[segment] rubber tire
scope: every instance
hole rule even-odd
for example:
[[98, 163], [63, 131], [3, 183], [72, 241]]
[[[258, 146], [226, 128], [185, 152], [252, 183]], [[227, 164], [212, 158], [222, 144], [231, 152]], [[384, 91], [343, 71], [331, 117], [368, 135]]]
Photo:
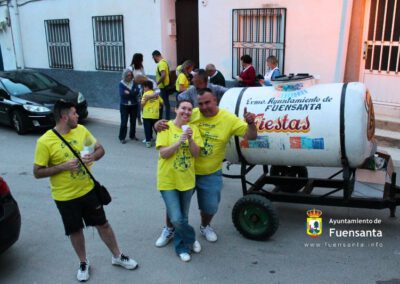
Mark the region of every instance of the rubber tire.
[[[308, 178], [308, 171], [306, 167], [300, 166], [271, 166], [270, 172], [270, 176], [280, 176], [297, 177]], [[302, 184], [300, 181], [298, 185], [285, 186], [287, 185], [280, 185], [276, 188], [280, 191], [290, 193], [295, 193], [305, 186], [305, 185], [304, 181]]]
[[28, 131], [28, 129], [20, 112], [18, 111], [13, 111], [11, 115], [11, 122], [13, 127], [19, 135], [22, 135], [27, 133]]
[[[268, 239], [275, 233], [279, 226], [279, 218], [272, 204], [266, 197], [255, 194], [250, 194], [243, 197], [237, 201], [232, 211], [232, 220], [236, 229], [245, 237], [252, 240], [263, 241]], [[246, 214], [253, 214], [250, 216], [246, 216]]]

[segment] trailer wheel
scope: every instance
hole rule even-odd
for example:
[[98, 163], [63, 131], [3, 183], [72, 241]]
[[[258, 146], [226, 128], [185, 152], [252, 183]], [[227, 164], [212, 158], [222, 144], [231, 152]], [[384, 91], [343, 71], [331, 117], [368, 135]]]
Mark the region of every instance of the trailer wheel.
[[[270, 176], [279, 176], [296, 177], [307, 178], [308, 176], [308, 171], [306, 167], [300, 166], [271, 166], [270, 172]], [[292, 193], [298, 192], [301, 188], [305, 186], [306, 182], [302, 181], [300, 181], [295, 185], [278, 185], [276, 189], [283, 192]]]
[[232, 220], [237, 230], [245, 237], [254, 240], [266, 240], [274, 234], [278, 228], [279, 224], [278, 216], [271, 202], [264, 196], [254, 194], [250, 194], [243, 197], [237, 201], [232, 211]]

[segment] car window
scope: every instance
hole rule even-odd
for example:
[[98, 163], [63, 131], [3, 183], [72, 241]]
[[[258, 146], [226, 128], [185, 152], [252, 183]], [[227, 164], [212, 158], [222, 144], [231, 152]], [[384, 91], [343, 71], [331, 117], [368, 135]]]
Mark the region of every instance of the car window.
[[3, 78], [2, 81], [3, 84], [10, 94], [15, 95], [20, 95], [30, 93], [32, 92], [26, 85], [12, 81], [12, 80], [7, 78]]
[[32, 72], [27, 73], [23, 73], [13, 74], [10, 73], [3, 77], [2, 82], [10, 93], [14, 95], [19, 95], [33, 92], [43, 90], [50, 89], [55, 87], [59, 84], [50, 78], [40, 73]]

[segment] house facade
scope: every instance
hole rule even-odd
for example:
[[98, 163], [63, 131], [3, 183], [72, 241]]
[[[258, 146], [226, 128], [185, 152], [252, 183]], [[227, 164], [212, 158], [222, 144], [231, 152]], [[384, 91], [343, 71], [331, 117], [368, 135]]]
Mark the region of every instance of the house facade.
[[[257, 73], [265, 74], [265, 60], [270, 54], [278, 57], [280, 69], [286, 73], [309, 73], [318, 78], [320, 83], [351, 81], [365, 82], [373, 96], [377, 112], [400, 118], [400, 96], [395, 87], [400, 85], [400, 48], [399, 44], [400, 26], [400, 3], [396, 0], [312, 0], [306, 1], [284, 0], [102, 0], [80, 1], [76, 0], [8, 0], [0, 2], [0, 68], [7, 70], [19, 68], [37, 68], [62, 78], [77, 73], [79, 77], [112, 74], [118, 79], [121, 70], [130, 63], [133, 53], [143, 53], [146, 73], [155, 76], [155, 65], [150, 54], [157, 48], [170, 63], [172, 70], [184, 59], [193, 59], [200, 68], [211, 62], [226, 76], [231, 81], [240, 72], [240, 55], [251, 54]], [[97, 84], [111, 84], [103, 80]]]

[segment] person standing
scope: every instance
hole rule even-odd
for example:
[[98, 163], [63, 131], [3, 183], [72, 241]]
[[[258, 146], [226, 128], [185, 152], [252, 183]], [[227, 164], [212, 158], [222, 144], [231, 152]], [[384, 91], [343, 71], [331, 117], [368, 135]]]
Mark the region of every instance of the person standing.
[[158, 120], [160, 115], [160, 109], [163, 103], [162, 99], [159, 95], [155, 95], [153, 89], [153, 83], [148, 80], [143, 83], [144, 92], [141, 103], [143, 110], [143, 119], [145, 135], [145, 140], [146, 138], [145, 144], [148, 149], [152, 146], [153, 133], [153, 129], [154, 125]]
[[135, 83], [133, 79], [133, 74], [131, 70], [127, 68], [123, 71], [122, 75], [122, 79], [119, 84], [120, 106], [121, 123], [120, 124], [119, 139], [122, 144], [126, 143], [127, 128], [128, 118], [130, 122], [130, 126], [129, 137], [132, 140], [138, 140], [136, 137], [136, 121], [138, 110], [138, 100], [139, 88]]
[[[121, 253], [113, 230], [106, 217], [103, 207], [98, 200], [97, 196], [93, 189], [94, 183], [76, 157], [53, 130], [49, 130], [37, 140], [33, 171], [35, 178], [50, 178], [52, 196], [60, 213], [64, 225], [65, 233], [70, 239], [72, 245], [80, 261], [77, 277], [78, 281], [85, 281], [89, 279], [89, 263], [87, 259], [83, 230], [84, 226], [95, 226], [101, 238], [112, 254], [111, 263], [129, 269], [135, 269], [138, 265], [136, 261]], [[88, 143], [93, 145], [92, 153], [84, 155], [81, 159], [89, 169], [92, 164], [103, 157], [105, 152], [103, 147], [84, 126], [78, 124], [78, 115], [74, 104], [60, 100], [54, 104], [54, 116], [56, 123], [54, 128], [74, 149], [79, 154]]]
[[181, 65], [181, 70], [178, 75], [175, 84], [175, 90], [176, 102], [178, 99], [178, 95], [183, 92], [187, 90], [189, 88], [191, 79], [191, 74], [194, 68], [194, 64], [191, 60], [187, 60]]
[[[135, 81], [138, 76], [146, 76], [143, 65], [143, 54], [139, 53], [135, 53], [132, 58], [131, 64], [128, 68], [132, 70], [134, 79]], [[138, 108], [137, 113], [137, 120], [139, 125], [142, 125], [141, 114], [141, 105], [137, 103]], [[139, 89], [138, 101], [141, 101], [141, 96], [143, 92], [142, 87], [140, 84], [138, 85]]]
[[165, 203], [170, 220], [174, 227], [175, 231], [174, 243], [175, 251], [182, 261], [189, 262], [191, 258], [190, 253], [192, 250], [197, 253], [201, 250], [200, 243], [195, 240], [195, 232], [193, 228], [188, 222], [188, 215], [190, 203], [195, 185], [195, 158], [199, 155], [203, 142], [199, 131], [196, 126], [188, 124], [192, 113], [193, 104], [189, 101], [179, 101], [176, 107], [176, 119], [168, 122], [169, 129], [162, 132], [157, 135], [156, 146], [159, 151], [158, 167], [157, 172], [157, 187]]
[[239, 86], [246, 87], [250, 87], [255, 86], [256, 82], [256, 73], [254, 68], [252, 64], [252, 60], [251, 56], [246, 54], [241, 57], [241, 62], [243, 70], [241, 71], [240, 75], [236, 78], [238, 82]]
[[156, 70], [156, 82], [159, 89], [160, 89], [161, 97], [163, 100], [164, 104], [165, 114], [164, 118], [168, 120], [170, 119], [170, 106], [169, 95], [166, 89], [166, 88], [170, 83], [169, 72], [170, 72], [167, 60], [163, 58], [161, 54], [158, 50], [154, 50], [152, 54], [152, 56], [154, 60], [157, 65]]
[[[213, 94], [211, 89], [206, 88], [199, 92], [198, 99], [199, 108], [194, 109], [190, 123], [197, 126], [203, 139], [204, 145], [195, 161], [196, 185], [196, 189], [198, 204], [200, 210], [201, 220], [200, 232], [208, 242], [215, 242], [218, 238], [214, 230], [211, 226], [211, 222], [214, 216], [217, 212], [220, 201], [223, 183], [222, 178], [222, 165], [225, 155], [226, 146], [232, 136], [239, 136], [249, 140], [254, 140], [257, 136], [257, 131], [255, 123], [255, 114], [248, 112], [246, 108], [244, 110], [244, 121], [228, 111], [219, 108], [217, 97]], [[157, 247], [165, 246], [174, 236], [174, 228], [167, 218], [166, 225], [156, 243]], [[156, 126], [156, 131], [161, 131], [168, 126], [165, 121], [159, 121]]]
[[225, 87], [226, 85], [225, 79], [223, 75], [220, 71], [216, 70], [216, 68], [214, 64], [207, 64], [205, 69], [209, 78], [210, 83], [217, 85], [219, 85]]

